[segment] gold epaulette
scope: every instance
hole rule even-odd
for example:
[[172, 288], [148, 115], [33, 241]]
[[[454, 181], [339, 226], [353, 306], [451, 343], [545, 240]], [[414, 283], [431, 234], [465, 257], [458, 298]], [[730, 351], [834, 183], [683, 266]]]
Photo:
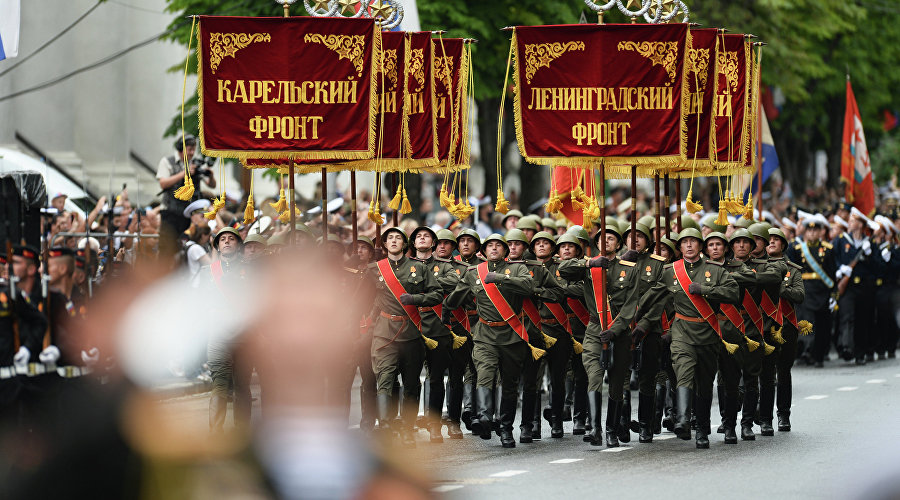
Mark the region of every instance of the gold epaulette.
[[623, 265], [630, 267], [633, 267], [637, 264], [634, 262], [632, 262], [621, 259], [618, 259], [618, 262]]
[[650, 258], [657, 260], [661, 262], [665, 262], [666, 260], [666, 258], [661, 256], [654, 253], [655, 254], [650, 254]]
[[829, 242], [825, 241], [822, 241], [821, 243], [824, 248], [829, 249], [833, 249], [833, 245]]
[[787, 259], [784, 261], [786, 261], [788, 265], [796, 269], [803, 269], [803, 266], [800, 265], [793, 262], [793, 261]]
[[344, 270], [348, 272], [350, 272], [356, 274], [357, 274], [364, 272], [357, 269], [345, 267], [343, 267]]

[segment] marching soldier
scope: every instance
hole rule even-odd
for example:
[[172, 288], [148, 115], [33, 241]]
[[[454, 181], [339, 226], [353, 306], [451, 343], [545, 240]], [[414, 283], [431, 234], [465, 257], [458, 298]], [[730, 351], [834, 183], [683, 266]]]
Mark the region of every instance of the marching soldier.
[[424, 263], [406, 257], [405, 253], [408, 243], [407, 235], [397, 227], [387, 229], [382, 235], [383, 245], [387, 253], [387, 257], [369, 266], [370, 277], [375, 284], [375, 298], [373, 314], [377, 314], [373, 330], [372, 357], [377, 383], [376, 405], [380, 429], [390, 432], [390, 399], [393, 386], [398, 374], [403, 380], [403, 401], [400, 432], [403, 445], [409, 447], [416, 446], [413, 429], [418, 410], [419, 395], [421, 387], [419, 378], [425, 361], [425, 352], [419, 307], [431, 307], [439, 304], [442, 296], [440, 286], [433, 274], [429, 273]]
[[[872, 256], [874, 247], [866, 231], [875, 229], [879, 226], [871, 221], [855, 207], [852, 207], [849, 223], [849, 233], [843, 233], [835, 245], [837, 252], [839, 303], [839, 317], [841, 332], [841, 345], [847, 351], [851, 351], [857, 365], [862, 365], [874, 359], [871, 338], [874, 328], [875, 304], [875, 283], [883, 271], [877, 258]], [[849, 360], [851, 355], [847, 352], [844, 358]], [[867, 227], [870, 221], [875, 227]]]
[[[466, 268], [480, 264], [484, 260], [478, 253], [481, 249], [481, 240], [477, 232], [469, 228], [465, 228], [460, 231], [456, 237], [458, 254], [455, 258], [456, 261], [464, 264]], [[466, 366], [463, 379], [462, 408], [461, 419], [467, 430], [472, 430], [472, 419], [478, 411], [475, 407], [474, 389], [477, 377], [474, 362], [470, 359]], [[466, 315], [468, 323], [472, 329], [478, 321], [478, 313], [475, 306], [474, 298], [469, 297], [461, 305]], [[464, 345], [471, 357], [472, 342], [467, 342], [468, 346]]]
[[[785, 270], [777, 295], [777, 320], [771, 330], [776, 349], [774, 354], [763, 359], [761, 378], [761, 389], [760, 412], [761, 427], [767, 426], [771, 429], [773, 402], [773, 398], [777, 387], [778, 430], [783, 433], [792, 430], [789, 418], [792, 398], [792, 386], [791, 371], [796, 355], [797, 344], [801, 326], [798, 321], [795, 310], [796, 306], [804, 301], [805, 293], [801, 272], [802, 267], [786, 259], [783, 253], [790, 242], [779, 228], [769, 229], [770, 243], [768, 247], [769, 263]], [[803, 334], [808, 334], [812, 326], [805, 326]]]
[[[639, 433], [639, 443], [651, 443], [653, 438], [653, 428], [652, 423], [656, 412], [655, 387], [656, 377], [659, 370], [661, 323], [644, 321], [636, 324], [632, 336], [633, 354], [640, 357], [633, 360], [633, 367], [637, 364], [639, 395], [638, 413]], [[653, 241], [650, 229], [644, 223], [636, 222], [636, 233], [632, 233], [630, 228], [625, 232], [626, 244], [629, 248], [634, 239], [634, 249], [637, 253], [635, 266], [638, 271], [638, 292], [633, 307], [637, 307], [640, 298], [659, 280], [666, 259], [650, 251]], [[630, 422], [630, 401], [626, 401], [625, 418]]]
[[[353, 373], [358, 368], [361, 380], [359, 391], [361, 415], [360, 422], [361, 432], [368, 433], [373, 430], [376, 418], [375, 406], [376, 392], [375, 374], [372, 365], [371, 347], [372, 343], [372, 327], [374, 319], [365, 313], [360, 313], [359, 317], [360, 323], [358, 336], [353, 342], [353, 362], [349, 372]], [[355, 253], [348, 261], [347, 265], [363, 274], [374, 260], [375, 250], [372, 240], [365, 236], [358, 236], [355, 248]], [[373, 296], [371, 300], [363, 300], [362, 303], [368, 303], [374, 300]]]
[[[451, 358], [446, 389], [446, 401], [448, 409], [448, 436], [452, 439], [462, 439], [463, 435], [460, 426], [463, 397], [463, 381], [466, 370], [470, 367], [474, 371], [471, 355], [472, 350], [471, 331], [471, 324], [465, 309], [461, 307], [453, 310], [445, 310], [442, 306], [442, 320], [453, 332], [454, 345], [450, 353]], [[453, 258], [453, 253], [457, 246], [457, 239], [449, 229], [442, 229], [436, 232], [437, 242], [434, 259], [445, 273], [439, 281], [444, 289], [444, 298], [454, 289], [456, 284], [468, 266]]]
[[798, 319], [808, 321], [814, 326], [814, 334], [810, 354], [816, 367], [821, 368], [830, 349], [832, 324], [832, 308], [836, 303], [831, 293], [834, 287], [835, 265], [834, 247], [826, 238], [828, 227], [827, 220], [822, 220], [818, 216], [800, 221], [804, 228], [802, 241], [795, 242], [785, 254], [793, 262], [801, 266], [801, 275], [805, 290], [805, 299], [797, 311]]
[[647, 293], [641, 298], [639, 314], [650, 314], [650, 321], [658, 321], [662, 311], [668, 303], [675, 303], [675, 320], [671, 328], [672, 342], [671, 347], [672, 361], [677, 380], [675, 433], [681, 439], [690, 439], [690, 418], [693, 400], [696, 392], [697, 406], [694, 410], [697, 417], [696, 448], [709, 448], [709, 424], [713, 382], [716, 373], [718, 355], [724, 341], [713, 304], [722, 303], [736, 303], [739, 298], [739, 288], [735, 280], [726, 272], [722, 266], [702, 257], [701, 252], [703, 241], [699, 231], [689, 228], [680, 232], [678, 242], [683, 258], [664, 268], [662, 279]]
[[[540, 260], [523, 260], [524, 253], [529, 244], [524, 233], [516, 228], [508, 231], [505, 237], [510, 249], [508, 261], [525, 264], [534, 281], [535, 293], [523, 300], [523, 312], [530, 345], [550, 353], [551, 346], [555, 347], [555, 340], [550, 340], [549, 346], [542, 331], [543, 323], [540, 311], [543, 307], [544, 301], [561, 302], [565, 297], [561, 286]], [[544, 363], [548, 356], [546, 354], [537, 360], [527, 359], [523, 382], [522, 413], [520, 428], [520, 443], [529, 443], [533, 441], [533, 432], [539, 385], [543, 373]], [[542, 245], [541, 250], [545, 258], [549, 259], [554, 245]], [[547, 232], [539, 232], [535, 236], [545, 240], [552, 237]]]
[[[589, 261], [578, 259], [564, 260], [559, 267], [561, 277], [570, 281], [582, 281], [583, 297], [587, 304], [590, 317], [586, 329], [582, 358], [588, 378], [588, 404], [592, 422], [592, 430], [588, 436], [591, 445], [598, 446], [602, 444], [601, 410], [602, 406], [602, 386], [605, 372], [609, 372], [608, 401], [606, 423], [606, 433], [607, 447], [618, 447], [620, 435], [628, 430], [619, 428], [623, 402], [623, 391], [627, 373], [630, 366], [631, 325], [634, 315], [634, 308], [625, 307], [637, 292], [637, 274], [634, 262], [619, 259], [616, 254], [623, 242], [616, 220], [608, 216], [606, 224], [606, 240], [602, 242], [603, 254]], [[601, 287], [605, 286], [608, 305], [603, 305]], [[601, 324], [602, 313], [606, 311], [606, 317]], [[595, 239], [599, 240], [601, 232], [597, 232]], [[604, 268], [607, 279], [602, 280]]]
[[876, 300], [877, 304], [876, 321], [876, 330], [879, 335], [878, 342], [874, 345], [876, 353], [882, 359], [894, 358], [897, 345], [898, 326], [893, 313], [894, 305], [894, 295], [900, 275], [900, 251], [894, 242], [896, 230], [891, 220], [882, 215], [876, 215], [875, 220], [882, 228], [874, 234], [878, 245], [876, 253], [884, 263], [884, 272], [882, 277], [876, 279]]
[[522, 301], [534, 293], [534, 283], [525, 265], [504, 261], [509, 249], [503, 237], [498, 234], [493, 234], [484, 240], [483, 248], [487, 261], [468, 268], [454, 291], [444, 300], [444, 307], [455, 309], [473, 297], [476, 302], [479, 316], [478, 323], [473, 329], [474, 348], [472, 353], [477, 372], [476, 397], [479, 417], [473, 421], [472, 430], [484, 439], [490, 439], [494, 414], [493, 384], [498, 374], [502, 383], [502, 392], [500, 408], [500, 432], [502, 446], [506, 448], [516, 447], [512, 429], [517, 403], [518, 383], [528, 357], [533, 356], [528, 341], [528, 334], [522, 321]]

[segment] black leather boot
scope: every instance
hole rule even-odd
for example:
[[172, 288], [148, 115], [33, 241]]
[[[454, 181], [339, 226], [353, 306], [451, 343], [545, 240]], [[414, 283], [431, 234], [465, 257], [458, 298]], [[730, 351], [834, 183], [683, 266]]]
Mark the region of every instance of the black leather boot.
[[638, 423], [639, 421], [639, 443], [652, 443], [653, 439], [653, 418], [656, 413], [655, 408], [655, 397], [652, 395], [646, 395], [639, 392]]
[[606, 423], [606, 432], [607, 448], [619, 447], [619, 443], [617, 429], [622, 402], [620, 401], [613, 401], [612, 399], [608, 399]]
[[462, 398], [462, 385], [453, 386], [448, 384], [446, 398], [447, 396], [448, 414], [448, 435], [450, 439], [462, 439], [462, 432], [460, 425]]
[[666, 401], [664, 409], [664, 417], [662, 423], [663, 428], [673, 433], [676, 419], [675, 405], [677, 400], [674, 385], [670, 382], [666, 382]]
[[726, 433], [726, 425], [725, 421], [727, 409], [726, 411], [726, 398], [725, 389], [723, 385], [717, 385], [717, 394], [718, 400], [719, 412], [721, 419], [721, 423], [717, 430], [717, 433]]
[[679, 439], [688, 440], [691, 438], [690, 420], [692, 412], [693, 390], [687, 387], [676, 387], [674, 426], [673, 431]]
[[766, 436], [774, 436], [774, 430], [772, 426], [775, 393], [775, 386], [768, 384], [761, 384], [760, 393], [760, 397], [758, 417], [761, 429], [761, 435]]
[[738, 407], [738, 394], [725, 394], [725, 414], [723, 418], [723, 425], [725, 428], [724, 435], [725, 433], [724, 440], [725, 444], [737, 444], [736, 424]]
[[792, 393], [792, 387], [790, 381], [780, 382], [777, 387], [777, 406], [778, 432], [790, 432], [791, 428], [790, 419], [789, 421]]
[[463, 384], [462, 393], [462, 403], [461, 422], [463, 423], [467, 430], [472, 431], [472, 419], [476, 414], [477, 409], [473, 406], [476, 404], [473, 395], [474, 388], [472, 384]]
[[512, 430], [517, 408], [517, 394], [515, 393], [501, 398], [499, 417], [500, 427], [499, 431], [501, 444], [503, 448], [515, 448], [516, 445]]
[[541, 411], [541, 401], [539, 397], [535, 403], [534, 414], [532, 418], [532, 441], [538, 441], [542, 439], [541, 430], [542, 430]]
[[573, 407], [573, 435], [585, 435], [588, 408], [587, 410], [586, 392], [582, 391], [575, 391], [573, 398], [574, 398]]
[[697, 422], [697, 428], [695, 432], [695, 441], [697, 449], [708, 449], [710, 444], [708, 437], [710, 429], [711, 397], [696, 397], [697, 404], [694, 410]]
[[520, 431], [520, 443], [530, 443], [533, 441], [532, 434], [533, 424], [536, 402], [538, 395], [536, 391], [533, 392], [529, 391], [522, 394], [522, 403]]
[[622, 443], [629, 443], [631, 438], [630, 436], [631, 430], [631, 415], [632, 411], [631, 402], [631, 390], [625, 390], [623, 394], [623, 399], [620, 403], [619, 412], [619, 419], [617, 428], [616, 428], [618, 440]]
[[575, 385], [574, 378], [567, 377], [565, 383], [565, 395], [562, 416], [563, 421], [572, 421], [572, 406], [574, 401]]
[[653, 434], [661, 434], [662, 430], [662, 424], [665, 402], [665, 389], [664, 385], [658, 384], [655, 387], [654, 410], [652, 429]]
[[550, 438], [562, 438], [564, 433], [562, 424], [563, 420], [561, 415], [554, 413], [551, 417], [551, 431]]
[[475, 403], [479, 410], [478, 415], [472, 419], [472, 433], [478, 435], [483, 439], [490, 440], [493, 428], [494, 404], [493, 390], [489, 387], [479, 386], [475, 388]]
[[588, 442], [593, 446], [598, 446], [602, 445], [602, 432], [603, 434], [601, 415], [602, 411], [602, 393], [597, 391], [590, 391], [586, 393], [592, 427], [590, 431], [585, 434], [584, 440]]
[[757, 387], [745, 387], [742, 407], [741, 420], [741, 439], [749, 441], [755, 440], [755, 435], [753, 427], [756, 416], [756, 410], [759, 397]]

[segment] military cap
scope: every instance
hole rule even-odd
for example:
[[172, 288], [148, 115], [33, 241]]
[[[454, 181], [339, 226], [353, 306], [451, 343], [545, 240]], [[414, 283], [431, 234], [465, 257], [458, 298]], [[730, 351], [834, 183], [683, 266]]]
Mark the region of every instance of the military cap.
[[558, 219], [555, 224], [555, 228], [559, 229], [560, 228], [565, 228], [569, 225], [566, 219], [562, 218], [563, 219]]
[[217, 233], [213, 239], [213, 247], [218, 250], [218, 243], [220, 238], [226, 233], [230, 233], [234, 235], [237, 239], [239, 243], [242, 243], [242, 239], [238, 231], [231, 227], [225, 227]]
[[586, 229], [580, 226], [574, 226], [566, 232], [574, 235], [585, 244], [590, 241], [589, 235]]
[[[611, 232], [617, 236], [621, 241], [622, 237], [622, 230], [619, 221], [615, 218], [611, 216], [607, 216], [605, 219], [605, 232]], [[600, 231], [595, 236], [595, 240], [599, 237]]]
[[694, 238], [702, 242], [703, 242], [703, 238], [700, 231], [695, 228], [686, 228], [679, 234], [676, 241], [680, 244], [683, 239], [690, 238]]
[[312, 229], [305, 224], [301, 222], [296, 222], [294, 227], [296, 232], [302, 233], [304, 235], [313, 238], [314, 236]]
[[768, 231], [773, 227], [769, 223], [765, 222], [758, 222], [751, 225], [748, 229], [749, 232], [752, 236], [761, 238], [768, 241], [769, 235]]
[[485, 238], [481, 245], [485, 246], [488, 242], [493, 241], [497, 241], [501, 243], [505, 248], [507, 255], [509, 252], [509, 247], [507, 242], [505, 238], [501, 235], [497, 233], [493, 233], [486, 238]]
[[690, 215], [684, 214], [681, 217], [681, 225], [682, 229], [692, 228], [695, 229], [700, 230], [700, 226]]
[[465, 228], [459, 232], [456, 238], [457, 244], [464, 237], [469, 237], [475, 240], [478, 248], [480, 248], [482, 244], [480, 237], [477, 232], [470, 228]]
[[713, 231], [708, 234], [707, 235], [704, 239], [704, 244], [708, 242], [710, 240], [714, 238], [716, 238], [720, 239], [727, 245], [728, 241], [727, 237], [722, 233], [717, 231]]
[[[344, 244], [341, 239], [335, 234], [329, 232], [326, 243], [331, 244], [335, 244], [339, 245], [343, 249]], [[324, 240], [320, 236], [317, 240], [317, 244], [322, 245]]]
[[738, 239], [743, 238], [749, 240], [752, 244], [755, 241], [753, 236], [748, 230], [743, 228], [739, 228], [733, 232], [731, 237], [729, 241], [729, 245], [733, 243]]
[[750, 226], [756, 222], [752, 219], [747, 219], [743, 217], [739, 217], [733, 224], [733, 227], [746, 229], [750, 227]]
[[422, 231], [427, 231], [432, 237], [432, 250], [436, 249], [438, 239], [436, 234], [430, 227], [426, 226], [419, 226], [413, 229], [409, 235], [409, 241], [414, 242], [417, 234]]
[[505, 239], [507, 243], [511, 241], [518, 241], [526, 244], [528, 246], [529, 242], [525, 234], [522, 230], [518, 229], [512, 229], [506, 232]]
[[[648, 226], [638, 221], [635, 225], [636, 230], [640, 233], [644, 235], [648, 240], [650, 242], [654, 241], [653, 235]], [[622, 236], [627, 238], [628, 233], [630, 232], [631, 228], [630, 223], [625, 231]]]
[[266, 247], [267, 241], [265, 237], [257, 233], [249, 234], [244, 241], [244, 245], [251, 243], [257, 243], [261, 244]]
[[660, 238], [660, 243], [668, 247], [672, 252], [676, 252], [676, 245], [675, 241], [665, 237]]
[[644, 225], [649, 228], [655, 227], [654, 224], [655, 220], [653, 215], [646, 215], [644, 216], [639, 218], [637, 222]]
[[457, 243], [457, 239], [451, 230], [447, 229], [441, 229], [436, 232], [436, 241], [451, 241], [456, 247]]
[[386, 229], [382, 232], [382, 245], [384, 248], [387, 234], [391, 232], [395, 232], [401, 235], [403, 239], [403, 248], [404, 250], [408, 247], [409, 243], [409, 238], [400, 228], [395, 226], [396, 227], [390, 227]]
[[530, 229], [538, 232], [538, 226], [539, 220], [536, 216], [534, 217], [528, 216], [520, 218], [517, 222], [516, 228], [521, 230], [526, 229]]
[[782, 239], [784, 243], [785, 247], [789, 244], [789, 242], [786, 236], [782, 230], [777, 228], [772, 228], [768, 230], [768, 235], [771, 236], [775, 236]]
[[548, 228], [555, 228], [556, 226], [556, 220], [552, 218], [546, 217], [545, 217], [541, 219], [541, 224], [545, 229]]
[[[534, 248], [535, 242], [541, 239], [547, 240], [552, 243], [553, 248], [556, 248], [557, 244], [556, 240], [554, 239], [554, 235], [546, 231], [542, 231], [535, 234], [530, 243], [530, 247], [533, 252]], [[509, 242], [509, 233], [507, 233], [507, 239]]]
[[556, 242], [558, 247], [565, 243], [570, 243], [576, 246], [578, 250], [578, 257], [581, 257], [584, 253], [583, 245], [576, 235], [571, 233], [567, 233], [560, 236]]
[[368, 236], [359, 235], [357, 238], [357, 244], [362, 243], [367, 245], [374, 249], [374, 243], [371, 238], [367, 237]]
[[703, 226], [711, 228], [714, 232], [718, 232], [723, 233], [727, 228], [727, 226], [723, 225], [716, 224], [715, 221], [717, 218], [717, 213], [710, 213], [703, 217], [702, 222]]
[[75, 251], [67, 247], [53, 247], [48, 250], [48, 258], [67, 257], [75, 257]]
[[281, 246], [285, 246], [287, 244], [287, 240], [288, 232], [282, 232], [277, 234], [276, 234], [271, 237], [267, 240], [267, 247]]
[[508, 218], [512, 217], [516, 217], [520, 219], [524, 216], [522, 212], [516, 209], [512, 209], [507, 212], [502, 219], [501, 224], [501, 225], [505, 225], [506, 222]]

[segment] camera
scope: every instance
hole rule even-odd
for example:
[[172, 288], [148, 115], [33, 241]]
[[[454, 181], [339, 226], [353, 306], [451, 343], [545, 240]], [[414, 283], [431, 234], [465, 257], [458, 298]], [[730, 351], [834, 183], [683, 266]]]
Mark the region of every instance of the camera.
[[213, 166], [216, 162], [216, 158], [212, 157], [200, 156], [202, 157], [196, 157], [191, 159], [191, 164], [197, 166], [196, 172], [198, 175], [205, 176], [211, 176], [212, 172], [209, 167]]

